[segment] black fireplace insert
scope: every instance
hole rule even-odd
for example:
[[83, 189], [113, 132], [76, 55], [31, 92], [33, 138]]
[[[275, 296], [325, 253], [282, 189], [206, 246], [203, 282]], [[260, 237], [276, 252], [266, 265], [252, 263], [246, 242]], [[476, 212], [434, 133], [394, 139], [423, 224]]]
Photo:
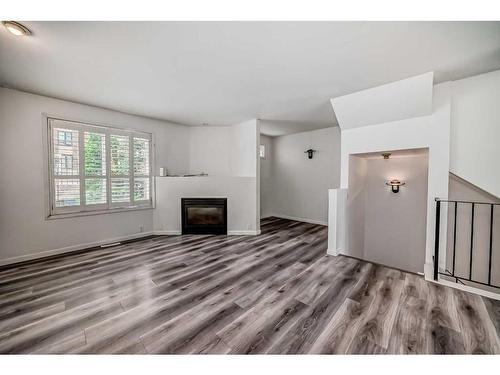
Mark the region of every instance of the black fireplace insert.
[[227, 198], [181, 198], [182, 234], [227, 234]]

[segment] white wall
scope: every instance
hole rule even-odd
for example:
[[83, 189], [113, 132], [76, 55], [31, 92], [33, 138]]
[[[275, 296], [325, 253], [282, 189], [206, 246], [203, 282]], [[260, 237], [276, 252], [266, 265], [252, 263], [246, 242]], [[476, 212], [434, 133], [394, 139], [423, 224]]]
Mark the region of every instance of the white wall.
[[[425, 259], [427, 204], [427, 155], [392, 157], [387, 160], [381, 158], [368, 158], [367, 163], [367, 174], [364, 183], [365, 204], [364, 243], [364, 259], [386, 265], [413, 272], [423, 272]], [[399, 193], [394, 193], [384, 182], [397, 178], [407, 183], [400, 188]]]
[[496, 196], [500, 198], [500, 169], [498, 165], [500, 158], [500, 149], [499, 145], [500, 135], [500, 70], [452, 82], [451, 123], [450, 166], [451, 172]]
[[272, 180], [273, 172], [272, 168], [273, 148], [273, 138], [260, 134], [260, 144], [265, 146], [266, 153], [265, 158], [260, 158], [260, 209], [261, 217], [267, 217], [273, 214], [272, 200], [273, 201], [272, 195], [273, 191], [272, 184]]
[[219, 127], [205, 126], [203, 127], [189, 127], [190, 140], [189, 155], [189, 172], [195, 174], [206, 173], [211, 176], [227, 176], [231, 175], [230, 160], [230, 127]]
[[347, 194], [346, 216], [347, 218], [347, 230], [346, 241], [344, 247], [343, 252], [358, 258], [363, 258], [365, 245], [366, 197], [365, 191], [367, 175], [367, 159], [351, 155], [349, 161], [349, 188]]
[[346, 231], [347, 225], [346, 220], [347, 216], [346, 212], [347, 208], [347, 200], [348, 190], [337, 188], [329, 190], [328, 209], [328, 246], [327, 253], [336, 256], [344, 252], [347, 234]]
[[189, 167], [190, 173], [197, 174], [204, 172], [211, 176], [225, 176], [256, 177], [257, 173], [257, 166], [256, 147], [258, 134], [256, 133], [257, 125], [257, 120], [252, 120], [230, 126], [219, 127], [215, 126], [191, 127], [189, 129], [190, 140]]
[[[448, 193], [449, 149], [450, 125], [450, 83], [445, 83], [434, 86], [433, 98], [433, 111], [432, 115], [374, 125], [342, 131], [341, 164], [340, 188], [348, 188], [349, 166], [349, 155], [354, 154], [392, 150], [397, 150], [423, 148], [428, 148], [429, 152], [426, 242], [426, 263], [431, 264], [434, 245], [434, 228], [435, 218], [434, 213], [435, 197], [447, 198]], [[446, 229], [446, 217], [442, 222], [442, 226]], [[443, 246], [447, 243], [444, 235], [442, 241]]]
[[[328, 190], [339, 186], [340, 146], [340, 132], [338, 127], [332, 127], [317, 130], [276, 137], [272, 141], [272, 152], [270, 156], [271, 168], [271, 187], [266, 191], [261, 191], [261, 195], [268, 194], [261, 199], [272, 204], [266, 206], [265, 210], [279, 216], [320, 223], [326, 225], [328, 218]], [[308, 159], [304, 151], [310, 148], [317, 150], [312, 159]]]
[[230, 159], [230, 168], [232, 176], [245, 177], [258, 177], [258, 167], [259, 125], [257, 120], [253, 119], [230, 127], [230, 147], [229, 151]]
[[70, 249], [92, 245], [116, 238], [124, 238], [139, 235], [141, 225], [145, 233], [153, 230], [153, 209], [136, 211], [51, 220], [45, 220], [44, 203], [44, 169], [42, 131], [42, 114], [58, 115], [65, 118], [140, 130], [153, 133], [156, 141], [155, 154], [156, 166], [164, 166], [174, 173], [185, 173], [189, 168], [189, 133], [187, 127], [60, 100], [24, 93], [18, 91], [0, 88], [0, 227], [0, 257], [3, 261], [8, 258], [26, 259], [35, 254], [60, 249]]

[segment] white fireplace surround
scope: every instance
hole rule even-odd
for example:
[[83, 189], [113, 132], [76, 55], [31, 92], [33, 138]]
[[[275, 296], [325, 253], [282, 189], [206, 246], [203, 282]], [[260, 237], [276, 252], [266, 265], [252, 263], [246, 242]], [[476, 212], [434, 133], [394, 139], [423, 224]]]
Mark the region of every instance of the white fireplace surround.
[[256, 188], [256, 177], [210, 176], [198, 177], [156, 177], [156, 208], [154, 212], [155, 234], [174, 235], [181, 234], [181, 198], [227, 198], [227, 213], [228, 235], [254, 235], [259, 234], [256, 209], [257, 205]]

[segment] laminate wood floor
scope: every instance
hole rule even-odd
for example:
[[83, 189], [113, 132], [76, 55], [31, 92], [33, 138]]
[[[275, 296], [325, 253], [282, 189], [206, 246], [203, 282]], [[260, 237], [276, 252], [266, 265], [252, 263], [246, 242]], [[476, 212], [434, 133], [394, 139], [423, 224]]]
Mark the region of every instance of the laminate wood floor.
[[419, 276], [346, 257], [326, 256], [327, 227], [275, 218], [262, 220], [262, 234], [257, 236], [158, 236], [109, 248], [92, 250], [0, 269], [0, 353], [343, 353], [499, 353], [500, 302], [426, 282]]

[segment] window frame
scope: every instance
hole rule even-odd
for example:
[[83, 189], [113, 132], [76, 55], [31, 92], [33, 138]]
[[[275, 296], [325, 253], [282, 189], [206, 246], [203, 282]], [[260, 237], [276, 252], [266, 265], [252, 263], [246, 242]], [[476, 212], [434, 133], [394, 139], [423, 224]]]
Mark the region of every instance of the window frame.
[[264, 144], [260, 144], [259, 147], [259, 157], [262, 159], [266, 159], [266, 145]]
[[[75, 120], [53, 115], [42, 114], [44, 134], [44, 149], [46, 164], [44, 168], [45, 183], [46, 219], [55, 219], [69, 217], [94, 215], [137, 210], [151, 209], [155, 208], [154, 163], [155, 147], [154, 134], [142, 131], [121, 128], [104, 124], [97, 124], [85, 121]], [[125, 135], [129, 137], [129, 175], [122, 177], [129, 179], [130, 193], [130, 202], [111, 202], [111, 178], [121, 177], [111, 174], [111, 154], [110, 139], [111, 135]], [[79, 131], [78, 141], [79, 145], [79, 174], [74, 176], [66, 175], [56, 175], [54, 168], [54, 145], [53, 128], [61, 128]], [[85, 141], [85, 132], [104, 134], [105, 142], [106, 175], [85, 175], [85, 151], [84, 147]], [[55, 179], [78, 179], [80, 186], [80, 205], [71, 207], [56, 207], [55, 200]], [[134, 175], [133, 141], [135, 137], [149, 140], [149, 175]], [[106, 203], [86, 205], [85, 188], [85, 181], [92, 178], [100, 178], [105, 180], [106, 188]], [[145, 178], [149, 178], [149, 199], [135, 201], [134, 196], [134, 178]]]

